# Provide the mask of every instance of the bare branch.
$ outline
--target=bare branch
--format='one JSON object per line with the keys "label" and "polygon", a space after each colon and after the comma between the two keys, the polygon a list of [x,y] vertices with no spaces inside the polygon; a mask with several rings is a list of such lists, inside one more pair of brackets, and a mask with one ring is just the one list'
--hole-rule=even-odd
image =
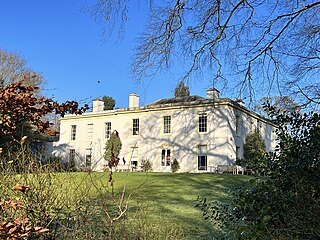
{"label": "bare branch", "polygon": [[[180,77],[183,81],[191,78],[198,72],[210,74],[215,82],[227,80],[226,76],[231,76],[228,83],[232,83],[231,87],[237,86],[241,96],[253,100],[255,92],[260,94],[281,94],[281,91],[292,91],[288,87],[290,82],[294,82],[304,89],[316,83],[319,78],[320,42],[320,1],[312,0],[299,1],[287,0],[268,1],[252,0],[230,0],[226,1],[216,0],[176,0],[170,1],[150,2],[150,18],[145,30],[138,40],[131,70],[135,78],[139,82],[147,78],[153,78],[160,70],[170,68],[177,62],[183,63],[185,73]],[[104,2],[115,4],[116,1],[109,0]],[[230,82],[237,78],[237,82]]]}

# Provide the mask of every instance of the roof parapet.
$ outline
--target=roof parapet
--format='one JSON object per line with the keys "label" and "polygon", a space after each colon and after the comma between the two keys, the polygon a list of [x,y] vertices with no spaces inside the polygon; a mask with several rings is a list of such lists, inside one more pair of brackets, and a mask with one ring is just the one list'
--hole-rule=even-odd
{"label": "roof parapet", "polygon": [[239,105],[244,107],[245,106],[245,102],[241,99],[236,99],[235,102],[239,104]]}

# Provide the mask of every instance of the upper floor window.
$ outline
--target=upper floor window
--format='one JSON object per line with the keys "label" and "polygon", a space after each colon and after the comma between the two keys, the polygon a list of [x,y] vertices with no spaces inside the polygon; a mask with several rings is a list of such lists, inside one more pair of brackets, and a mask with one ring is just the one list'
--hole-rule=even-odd
{"label": "upper floor window", "polygon": [[132,122],[132,135],[139,135],[139,119],[133,119]]}
{"label": "upper floor window", "polygon": [[89,141],[93,139],[93,124],[87,124],[87,140]]}
{"label": "upper floor window", "polygon": [[248,120],[250,125],[250,132],[253,132],[254,130],[254,119],[253,118],[249,118]]}
{"label": "upper floor window", "polygon": [[240,135],[241,134],[240,129],[240,122],[241,124],[240,116],[238,115],[236,115],[236,124],[235,122],[236,126],[236,132],[235,130],[236,134],[236,135]]}
{"label": "upper floor window", "polygon": [[207,132],[207,114],[200,114],[199,117],[199,132]]}
{"label": "upper floor window", "polygon": [[106,122],[105,125],[105,138],[108,139],[110,137],[111,133],[111,122]]}
{"label": "upper floor window", "polygon": [[262,124],[260,120],[257,120],[257,130],[260,134],[262,129]]}
{"label": "upper floor window", "polygon": [[170,133],[171,133],[171,116],[164,116],[163,119],[163,133],[167,134]]}
{"label": "upper floor window", "polygon": [[71,139],[70,137],[71,141],[77,140],[76,139],[76,130],[77,126],[75,125],[71,125]]}

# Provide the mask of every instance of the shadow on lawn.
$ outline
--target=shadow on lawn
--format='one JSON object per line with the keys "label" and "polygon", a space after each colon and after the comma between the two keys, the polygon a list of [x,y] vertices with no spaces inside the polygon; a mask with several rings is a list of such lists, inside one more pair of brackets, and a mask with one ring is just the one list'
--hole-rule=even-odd
{"label": "shadow on lawn", "polygon": [[[238,176],[226,174],[193,174],[187,173],[175,174],[151,173],[153,174],[141,173],[132,173],[128,175],[128,183],[127,194],[132,193],[129,205],[128,218],[132,217],[137,218],[142,217],[147,218],[147,222],[154,222],[158,224],[162,224],[175,225],[183,230],[186,239],[205,239],[219,235],[219,231],[208,221],[204,220],[201,211],[194,206],[196,206],[198,197],[203,198],[205,197],[210,200],[215,200],[222,201],[226,200],[228,191],[237,185],[242,184],[251,178],[247,176]],[[143,185],[137,188],[139,181],[146,181]],[[98,198],[107,199],[103,195]],[[119,174],[115,179],[122,176]],[[131,181],[135,182],[134,185]]]}

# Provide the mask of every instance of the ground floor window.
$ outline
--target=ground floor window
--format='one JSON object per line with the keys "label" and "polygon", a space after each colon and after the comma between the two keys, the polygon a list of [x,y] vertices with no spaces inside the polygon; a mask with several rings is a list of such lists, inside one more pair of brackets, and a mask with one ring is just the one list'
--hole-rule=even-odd
{"label": "ground floor window", "polygon": [[207,145],[198,145],[198,170],[207,170]]}
{"label": "ground floor window", "polygon": [[236,146],[236,160],[237,160],[241,159],[240,152],[240,147],[238,146]]}
{"label": "ground floor window", "polygon": [[162,149],[161,154],[161,166],[171,166],[171,150],[169,149]]}
{"label": "ground floor window", "polygon": [[69,162],[75,162],[75,149],[69,149]]}
{"label": "ground floor window", "polygon": [[91,167],[92,155],[92,150],[90,149],[86,149],[85,162],[85,166],[89,168]]}
{"label": "ground floor window", "polygon": [[131,150],[131,167],[132,167],[136,168],[138,165],[138,147],[132,147]]}

